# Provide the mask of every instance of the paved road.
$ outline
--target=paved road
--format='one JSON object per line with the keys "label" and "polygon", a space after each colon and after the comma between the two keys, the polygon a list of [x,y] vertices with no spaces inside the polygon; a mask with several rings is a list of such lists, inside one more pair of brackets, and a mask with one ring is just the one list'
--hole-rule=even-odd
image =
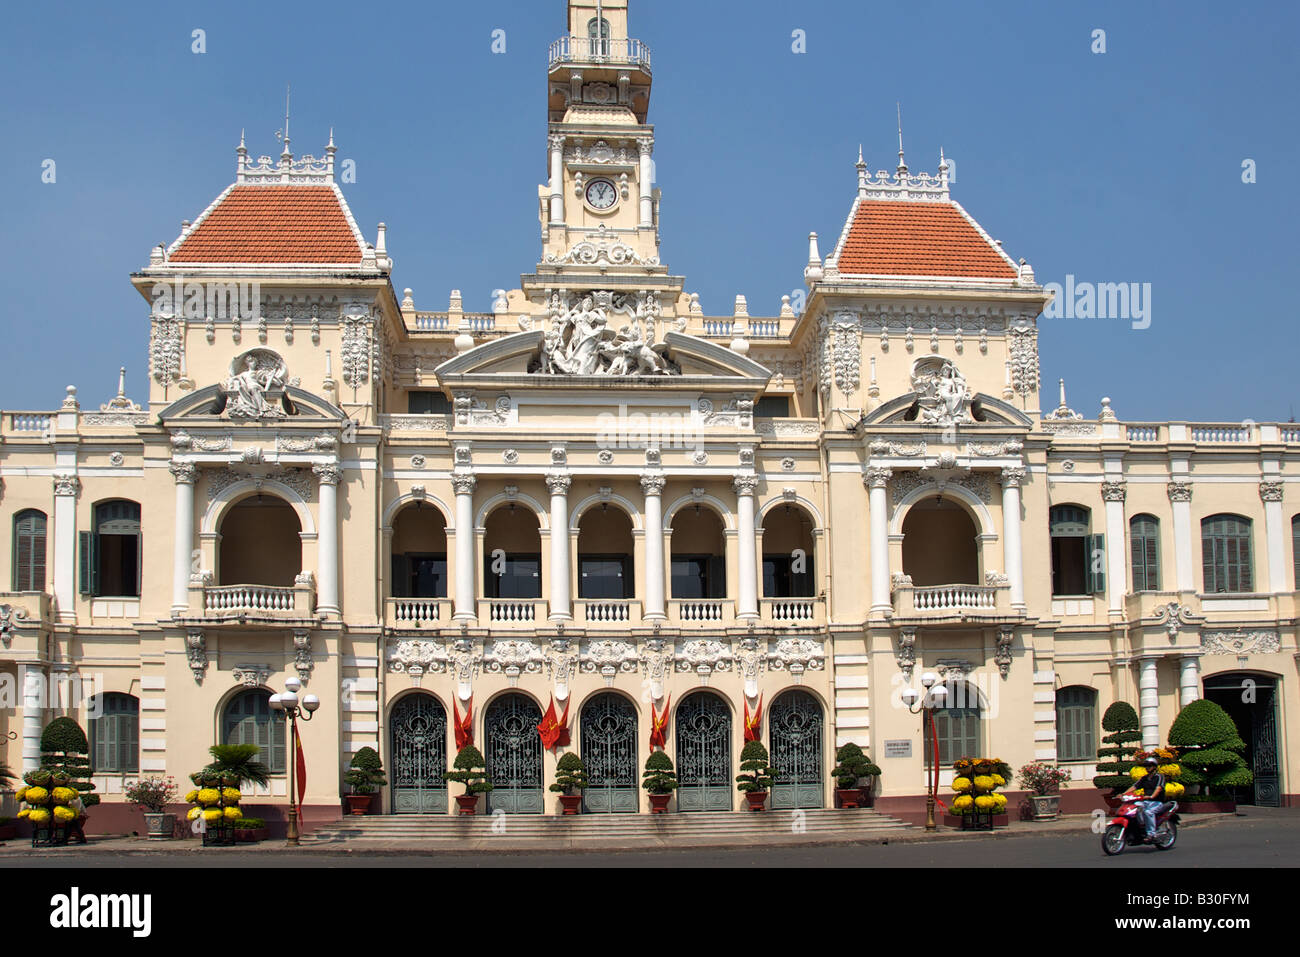
{"label": "paved road", "polygon": [[394,855],[287,850],[279,854],[222,849],[196,854],[123,854],[76,850],[75,861],[66,853],[5,858],[2,865],[32,868],[77,866],[122,868],[179,867],[284,867],[337,868],[380,866],[384,868],[615,867],[658,868],[749,867],[922,868],[968,866],[976,844],[981,867],[1104,867],[1116,870],[1152,868],[1180,869],[1292,867],[1300,857],[1300,814],[1292,810],[1251,809],[1244,816],[1199,822],[1182,830],[1176,848],[1162,853],[1150,847],[1131,848],[1117,858],[1107,858],[1101,853],[1099,836],[1081,824],[1079,830],[1020,836],[979,836],[935,842],[917,841],[853,845],[588,852],[446,852]]}

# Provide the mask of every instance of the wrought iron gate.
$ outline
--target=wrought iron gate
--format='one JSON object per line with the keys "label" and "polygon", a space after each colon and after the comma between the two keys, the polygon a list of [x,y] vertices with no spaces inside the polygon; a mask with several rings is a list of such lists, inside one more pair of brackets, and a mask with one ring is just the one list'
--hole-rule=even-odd
{"label": "wrought iron gate", "polygon": [[778,772],[772,788],[771,805],[773,809],[814,808],[823,806],[823,713],[820,704],[811,694],[801,691],[788,691],[773,702],[770,712],[771,765]]}
{"label": "wrought iron gate", "polygon": [[510,694],[497,699],[488,707],[485,718],[485,757],[487,774],[494,788],[486,794],[488,812],[500,810],[506,813],[539,814],[543,812],[542,769],[542,745],[537,727],[542,717],[540,708],[531,699],[519,694]]}
{"label": "wrought iron gate", "polygon": [[392,707],[391,718],[392,813],[422,813],[445,814],[448,808],[448,792],[445,777],[447,766],[447,721],[445,707],[430,694],[415,693],[401,699]]}
{"label": "wrought iron gate", "polygon": [[1275,685],[1266,686],[1260,680],[1257,684],[1257,702],[1252,711],[1251,743],[1254,796],[1254,802],[1256,806],[1280,807],[1280,786],[1277,743]]}
{"label": "wrought iron gate", "polygon": [[679,782],[677,807],[679,811],[732,810],[731,715],[726,703],[713,693],[699,692],[690,695],[679,705],[676,717],[676,750]]}
{"label": "wrought iron gate", "polygon": [[614,693],[605,693],[595,697],[584,706],[581,719],[581,755],[587,771],[589,786],[583,793],[585,809],[590,812],[635,813],[640,809],[637,785],[637,720],[634,706],[626,699]]}

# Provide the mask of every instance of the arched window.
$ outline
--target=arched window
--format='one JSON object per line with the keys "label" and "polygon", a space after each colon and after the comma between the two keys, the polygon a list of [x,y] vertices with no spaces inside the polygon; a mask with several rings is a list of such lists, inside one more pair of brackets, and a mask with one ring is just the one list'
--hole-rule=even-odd
{"label": "arched window", "polygon": [[94,773],[137,773],[139,769],[139,700],[130,694],[111,692],[100,695],[92,708],[92,714],[98,711],[98,716],[89,718],[90,763]]}
{"label": "arched window", "polygon": [[284,773],[286,766],[286,733],[282,721],[272,714],[269,704],[270,692],[263,689],[253,689],[239,694],[230,700],[223,713],[221,727],[221,740],[223,744],[253,744],[261,750],[258,759],[274,774]]}
{"label": "arched window", "polygon": [[45,583],[47,516],[38,510],[25,510],[15,514],[13,529],[13,591],[44,591]]}
{"label": "arched window", "polygon": [[610,26],[608,21],[602,18],[592,18],[588,24],[588,36],[593,56],[610,56]]}
{"label": "arched window", "polygon": [[[947,682],[944,706],[934,711],[934,731],[937,736],[940,767],[950,765],[960,757],[977,757],[981,751],[980,734],[981,711],[978,694],[974,687],[964,682]],[[934,739],[931,735],[930,721],[925,721],[924,728],[925,756],[933,753]]]}
{"label": "arched window", "polygon": [[1130,522],[1130,542],[1131,570],[1134,592],[1160,590],[1158,521],[1154,516],[1144,514],[1133,517]]}
{"label": "arched window", "polygon": [[1205,518],[1202,522],[1203,591],[1208,594],[1230,592],[1251,592],[1253,588],[1253,575],[1250,520],[1237,515],[1221,514]]}
{"label": "arched window", "polygon": [[126,500],[111,500],[94,505],[93,530],[79,533],[80,593],[87,596],[139,597],[141,593],[141,558],[140,507],[138,503]]}
{"label": "arched window", "polygon": [[1082,596],[1105,591],[1104,574],[1104,536],[1090,534],[1090,511],[1079,505],[1059,505],[1050,509],[1050,524],[1053,596]]}
{"label": "arched window", "polygon": [[1092,688],[1081,686],[1072,686],[1057,690],[1056,696],[1057,761],[1077,761],[1092,760],[1096,758],[1096,740],[1095,736],[1097,692]]}

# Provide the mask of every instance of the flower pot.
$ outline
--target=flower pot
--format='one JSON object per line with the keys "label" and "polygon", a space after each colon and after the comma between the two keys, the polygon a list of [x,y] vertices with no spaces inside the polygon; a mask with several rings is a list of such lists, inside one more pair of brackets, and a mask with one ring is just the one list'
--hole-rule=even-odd
{"label": "flower pot", "polygon": [[763,811],[767,797],[768,792],[764,791],[750,791],[745,793],[747,803],[750,811]]}
{"label": "flower pot", "polygon": [[235,840],[239,843],[256,843],[267,839],[269,832],[268,828],[263,827],[255,829],[235,829]]}
{"label": "flower pot", "polygon": [[1054,820],[1058,817],[1060,794],[1050,794],[1048,795],[1029,795],[1028,799],[1032,807],[1032,820],[1039,821]]}
{"label": "flower pot", "polygon": [[580,813],[581,803],[582,799],[581,795],[574,795],[562,794],[560,797],[563,815],[576,815]]}
{"label": "flower pot", "polygon": [[671,798],[671,794],[661,794],[651,793],[649,796],[652,814],[663,814],[667,812],[667,807]]}
{"label": "flower pot", "polygon": [[850,809],[860,807],[861,793],[862,789],[856,788],[835,788],[835,796],[840,808],[845,809]]}
{"label": "flower pot", "polygon": [[874,808],[874,790],[875,778],[866,778],[867,784],[860,788],[860,797],[858,806],[864,808]]}
{"label": "flower pot", "polygon": [[349,808],[350,815],[360,816],[368,814],[373,796],[372,794],[350,794],[345,797]]}
{"label": "flower pot", "polygon": [[470,794],[468,795],[460,795],[456,797],[460,815],[471,816],[475,815],[478,801],[478,794]]}
{"label": "flower pot", "polygon": [[145,812],[144,817],[146,829],[146,836],[150,839],[171,839],[174,833],[175,819],[175,814],[159,812]]}

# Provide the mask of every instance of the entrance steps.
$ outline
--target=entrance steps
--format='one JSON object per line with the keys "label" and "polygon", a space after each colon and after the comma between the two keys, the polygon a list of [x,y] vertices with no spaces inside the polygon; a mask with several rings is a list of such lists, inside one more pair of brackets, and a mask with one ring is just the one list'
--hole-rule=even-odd
{"label": "entrance steps", "polygon": [[303,839],[304,844],[350,848],[407,848],[414,844],[441,850],[498,847],[552,849],[559,847],[600,849],[613,848],[749,845],[814,843],[876,839],[911,827],[903,822],[870,809],[808,809],[800,810],[671,813],[662,815],[624,814],[458,816],[442,815],[382,815],[354,816],[317,828]]}

